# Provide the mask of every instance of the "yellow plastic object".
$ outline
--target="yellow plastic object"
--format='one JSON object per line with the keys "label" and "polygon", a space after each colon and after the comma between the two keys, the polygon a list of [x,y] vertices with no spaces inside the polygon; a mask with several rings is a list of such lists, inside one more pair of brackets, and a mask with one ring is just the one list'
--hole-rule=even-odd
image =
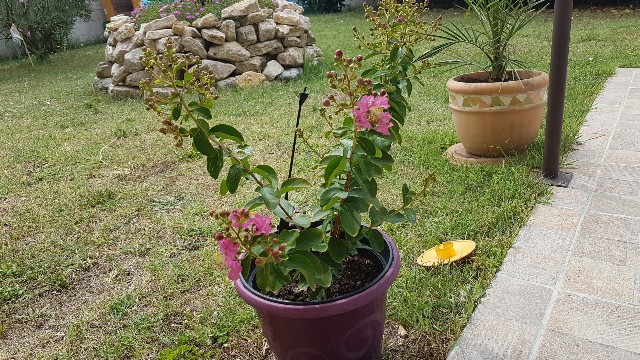
{"label": "yellow plastic object", "polygon": [[448,241],[433,247],[427,250],[420,255],[417,260],[417,264],[427,267],[451,263],[465,258],[472,254],[476,247],[476,242],[469,240],[457,240],[453,241]]}

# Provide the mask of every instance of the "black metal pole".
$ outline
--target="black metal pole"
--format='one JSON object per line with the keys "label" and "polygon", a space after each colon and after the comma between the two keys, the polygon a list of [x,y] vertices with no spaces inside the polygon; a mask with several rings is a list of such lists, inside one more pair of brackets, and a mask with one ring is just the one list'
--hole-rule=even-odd
{"label": "black metal pole", "polygon": [[[299,100],[297,116],[293,143],[290,160],[288,175],[287,179],[290,179],[292,175],[292,171],[294,162],[295,152],[297,141],[298,128],[300,123],[301,114],[301,110],[304,103],[308,97],[307,88],[305,87],[303,91],[299,95]],[[278,226],[278,230],[281,231],[285,229],[287,225],[286,221],[282,218]],[[289,198],[289,193],[287,192],[284,197],[287,201]]]}
{"label": "black metal pole", "polygon": [[573,0],[556,0],[554,7],[550,70],[550,77],[545,134],[545,142],[542,175],[545,181],[553,185],[566,187],[571,179],[571,173],[560,173],[559,168],[564,106],[565,98],[570,36],[573,4]]}

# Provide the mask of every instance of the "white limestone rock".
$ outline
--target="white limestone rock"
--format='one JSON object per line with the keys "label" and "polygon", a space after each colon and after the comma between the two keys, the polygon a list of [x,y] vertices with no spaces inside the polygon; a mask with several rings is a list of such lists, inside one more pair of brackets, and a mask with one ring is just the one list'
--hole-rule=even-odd
{"label": "white limestone rock", "polygon": [[303,66],[304,62],[304,49],[296,47],[285,48],[285,52],[278,54],[277,60],[283,67],[288,68],[293,68]]}
{"label": "white limestone rock", "polygon": [[248,15],[259,10],[258,0],[243,0],[228,7],[222,10],[221,15],[222,19],[236,18]]}
{"label": "white limestone rock", "polygon": [[281,53],[285,50],[281,42],[277,40],[270,40],[268,41],[262,42],[254,44],[247,46],[247,49],[252,56],[259,56],[267,54],[272,55],[276,55]]}
{"label": "white limestone rock", "polygon": [[176,22],[177,20],[175,16],[171,15],[166,17],[158,19],[153,20],[146,24],[145,28],[145,32],[153,31],[157,30],[166,29],[171,29]]}
{"label": "white limestone rock", "polygon": [[236,31],[236,41],[245,47],[249,45],[253,44],[257,42],[257,35],[255,29],[253,25],[249,25],[240,27]]}
{"label": "white limestone rock", "polygon": [[201,32],[202,37],[206,40],[218,45],[222,45],[227,39],[225,33],[215,29],[203,29]]}
{"label": "white limestone rock", "polygon": [[248,60],[241,62],[235,63],[236,68],[234,72],[236,74],[240,74],[251,71],[254,72],[262,72],[265,67],[267,60],[266,56],[253,56]]}
{"label": "white limestone rock", "polygon": [[227,41],[236,41],[236,25],[234,21],[232,20],[226,20],[221,23],[219,30],[225,35],[226,42]]}
{"label": "white limestone rock", "polygon": [[201,70],[210,72],[215,80],[218,81],[226,78],[233,73],[237,66],[231,64],[212,60],[204,59],[206,60],[202,60],[200,67]]}
{"label": "white limestone rock", "polygon": [[195,28],[200,29],[217,27],[218,21],[217,17],[213,14],[209,13],[195,20],[192,24]]}
{"label": "white limestone rock", "polygon": [[181,40],[185,52],[189,52],[197,56],[201,59],[207,59],[207,51],[203,43],[198,39],[188,37]]}
{"label": "white limestone rock", "polygon": [[271,19],[267,19],[258,23],[257,26],[258,39],[262,42],[274,39],[276,34],[276,26],[275,22]]}
{"label": "white limestone rock", "polygon": [[143,48],[135,48],[127,53],[124,57],[124,61],[123,65],[127,71],[127,72],[132,73],[139,71],[144,69],[144,66],[141,61],[143,52]]}
{"label": "white limestone rock", "polygon": [[279,63],[275,60],[270,60],[266,65],[266,66],[262,72],[266,77],[269,81],[274,79],[284,71],[284,69],[280,63]]}
{"label": "white limestone rock", "polygon": [[209,49],[208,56],[210,58],[218,60],[233,62],[245,61],[249,59],[251,55],[249,51],[245,49],[242,45],[235,41],[233,42],[226,42],[219,46],[213,46]]}

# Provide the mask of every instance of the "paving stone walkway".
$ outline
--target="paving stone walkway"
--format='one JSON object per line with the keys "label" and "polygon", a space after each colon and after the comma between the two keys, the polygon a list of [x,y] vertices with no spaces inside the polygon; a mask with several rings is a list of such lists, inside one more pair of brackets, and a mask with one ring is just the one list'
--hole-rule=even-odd
{"label": "paving stone walkway", "polygon": [[550,203],[537,205],[526,226],[522,229],[486,295],[481,301],[455,347],[449,355],[448,360],[473,359],[640,359],[640,69],[618,69],[617,74],[608,80],[603,91],[596,100],[581,129],[579,145],[569,156],[567,170],[573,172],[574,177],[568,188],[554,188]]}

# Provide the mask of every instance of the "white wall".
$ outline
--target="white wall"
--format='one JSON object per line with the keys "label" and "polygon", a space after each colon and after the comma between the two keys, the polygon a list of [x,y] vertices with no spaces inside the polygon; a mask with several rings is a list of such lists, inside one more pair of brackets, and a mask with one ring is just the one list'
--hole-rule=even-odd
{"label": "white wall", "polygon": [[[103,39],[102,35],[104,30],[103,23],[106,19],[104,10],[101,0],[93,0],[92,3],[93,12],[90,20],[85,22],[78,20],[75,24],[71,34],[72,41],[80,44],[97,42]],[[0,40],[0,58],[14,56],[17,54],[15,45],[12,40],[4,41]]]}

